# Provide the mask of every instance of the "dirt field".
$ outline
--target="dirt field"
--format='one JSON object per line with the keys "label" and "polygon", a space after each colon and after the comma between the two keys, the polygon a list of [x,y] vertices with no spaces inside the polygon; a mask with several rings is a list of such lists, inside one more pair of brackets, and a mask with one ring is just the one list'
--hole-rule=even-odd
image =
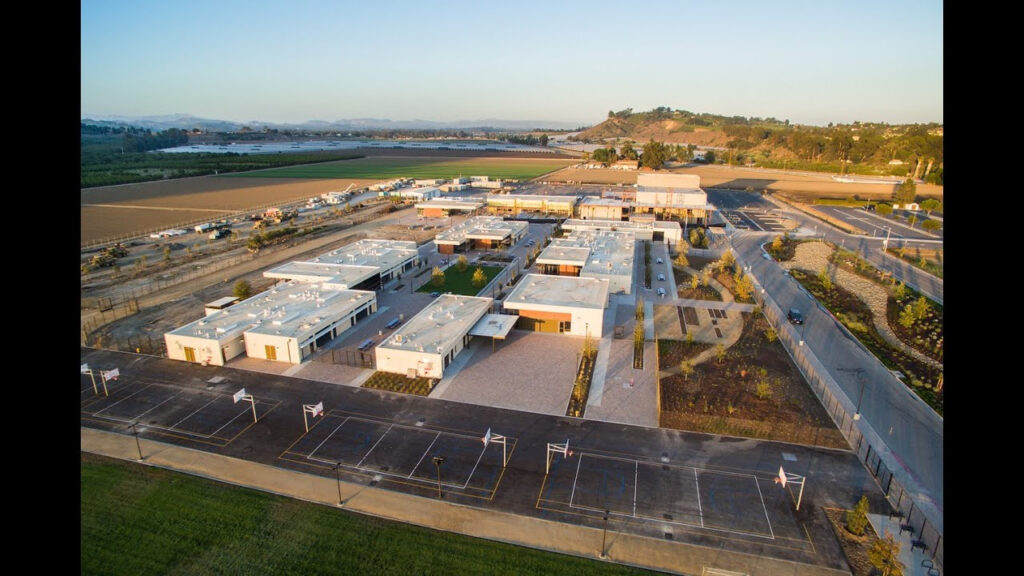
{"label": "dirt field", "polygon": [[[849,197],[856,194],[866,197],[891,197],[895,184],[845,183],[832,180],[833,175],[764,169],[718,166],[691,166],[683,168],[672,168],[668,172],[682,174],[693,174],[701,177],[701,187],[717,187],[743,189],[749,186],[757,190],[785,191],[798,194],[809,193],[810,197]],[[638,172],[607,169],[583,169],[567,168],[543,178],[551,182],[563,182],[567,181],[602,184],[617,184],[636,185]],[[932,196],[942,199],[943,187],[927,184],[918,184],[916,193],[920,196]]]}

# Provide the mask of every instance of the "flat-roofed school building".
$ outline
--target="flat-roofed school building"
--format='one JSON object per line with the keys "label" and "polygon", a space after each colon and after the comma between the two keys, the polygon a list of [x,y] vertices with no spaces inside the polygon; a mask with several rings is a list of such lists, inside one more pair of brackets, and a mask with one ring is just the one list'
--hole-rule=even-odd
{"label": "flat-roofed school building", "polygon": [[477,216],[466,220],[439,234],[434,239],[439,253],[446,254],[452,254],[458,252],[464,252],[470,249],[489,250],[512,246],[519,242],[527,233],[529,226],[528,222],[516,221],[506,221],[499,217],[483,216]]}
{"label": "flat-roofed school building", "polygon": [[507,195],[494,195],[487,198],[488,213],[507,215],[517,215],[525,212],[529,213],[571,217],[575,206],[580,199],[576,196],[536,195],[529,194],[511,194]]}
{"label": "flat-roofed school building", "polygon": [[418,216],[429,217],[440,217],[449,216],[452,212],[467,213],[475,213],[486,205],[483,199],[471,197],[461,198],[437,197],[428,201],[416,203],[415,206]]}
{"label": "flat-roofed school building", "polygon": [[169,358],[204,364],[222,365],[243,352],[252,357],[298,364],[324,344],[377,310],[376,294],[372,291],[340,289],[309,282],[288,282],[164,334]]}
{"label": "flat-roofed school building", "polygon": [[373,290],[417,267],[420,261],[418,247],[414,241],[383,240],[377,239],[363,239],[316,257],[308,261],[294,261],[264,272],[264,276],[270,278],[316,282],[323,282],[338,288]]}
{"label": "flat-roofed school building", "polygon": [[609,299],[609,281],[604,279],[536,274],[531,273],[524,276],[503,302],[503,308],[520,316],[515,327],[526,330],[563,333],[579,336],[586,336],[588,332],[593,337],[600,338],[603,332],[603,315]]}
{"label": "flat-roofed school building", "polygon": [[708,224],[711,212],[715,210],[714,206],[708,203],[706,192],[700,188],[700,177],[696,175],[682,174],[664,174],[638,173],[633,214],[651,214],[660,219],[671,217],[685,219],[691,223],[703,226]]}
{"label": "flat-roofed school building", "polygon": [[489,312],[493,302],[492,298],[443,294],[414,316],[375,348],[376,366],[378,370],[413,376],[439,379],[443,377],[444,370],[467,345],[472,337],[468,332]]}
{"label": "flat-roofed school building", "polygon": [[628,232],[633,234],[636,240],[649,240],[676,244],[682,239],[683,231],[682,226],[676,221],[643,220],[619,221],[621,220],[581,219],[569,219],[562,222],[562,228],[571,232],[580,231],[607,231]]}
{"label": "flat-roofed school building", "polygon": [[631,290],[635,253],[635,240],[634,233],[605,230],[579,230],[572,233],[569,237],[555,239],[541,252],[536,261],[543,274],[595,278],[608,280],[610,292],[629,294]]}

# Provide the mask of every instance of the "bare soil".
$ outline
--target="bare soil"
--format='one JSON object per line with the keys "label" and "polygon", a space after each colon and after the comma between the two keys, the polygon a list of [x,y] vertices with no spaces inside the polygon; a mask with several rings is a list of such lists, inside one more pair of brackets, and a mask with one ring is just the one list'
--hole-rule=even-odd
{"label": "bare soil", "polygon": [[[763,316],[743,313],[744,326],[739,340],[728,348],[723,363],[713,359],[694,366],[695,371],[687,378],[680,373],[679,365],[682,360],[694,357],[708,346],[692,345],[676,341],[662,341],[663,351],[659,352],[660,370],[673,372],[661,378],[661,405],[660,426],[702,432],[762,438],[847,449],[848,445],[778,340],[769,342],[765,335],[769,325]],[[766,397],[757,397],[757,383],[766,383],[770,391]]]}
{"label": "bare soil", "polygon": [[832,527],[842,548],[844,555],[851,570],[852,576],[872,576],[875,571],[869,560],[868,552],[878,536],[869,522],[863,536],[856,536],[845,529],[845,510],[833,508],[823,508],[824,512]]}

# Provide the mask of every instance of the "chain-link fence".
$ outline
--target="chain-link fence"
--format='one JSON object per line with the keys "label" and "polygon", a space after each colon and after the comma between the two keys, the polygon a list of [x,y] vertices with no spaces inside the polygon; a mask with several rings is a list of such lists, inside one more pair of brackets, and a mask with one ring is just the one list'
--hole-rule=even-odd
{"label": "chain-link fence", "polygon": [[762,299],[761,305],[765,315],[795,363],[830,416],[855,453],[875,479],[893,508],[893,515],[900,517],[902,526],[913,535],[912,542],[915,547],[921,547],[933,560],[940,571],[943,563],[943,540],[933,521],[929,519],[885,462],[885,454],[889,453],[888,447],[876,437],[874,445],[861,431],[852,415],[856,410],[853,401],[846,395],[808,346],[802,346],[789,328],[785,314],[776,302],[762,290],[757,278],[752,278],[755,288],[755,294],[760,294]]}

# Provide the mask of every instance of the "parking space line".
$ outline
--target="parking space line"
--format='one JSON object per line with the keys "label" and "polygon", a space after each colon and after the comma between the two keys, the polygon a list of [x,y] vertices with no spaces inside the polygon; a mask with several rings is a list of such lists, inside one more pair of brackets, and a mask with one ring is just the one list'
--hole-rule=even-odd
{"label": "parking space line", "polygon": [[423,453],[420,459],[410,472],[407,478],[411,478],[416,469],[417,469],[432,447],[441,434],[441,432],[437,432],[435,437],[427,448]]}
{"label": "parking space line", "polygon": [[369,454],[373,452],[376,447],[390,431],[394,426],[392,423],[388,428],[380,437],[374,444],[371,448],[357,464],[355,468],[360,468],[363,462]]}
{"label": "parking space line", "polygon": [[753,476],[759,495],[768,525],[770,534],[772,539],[775,539],[774,534],[771,525],[766,506],[764,502],[763,495],[761,491],[757,477]]}
{"label": "parking space line", "polygon": [[636,518],[637,487],[638,489],[638,471],[639,461],[636,461],[634,481],[633,511],[632,515]]}
{"label": "parking space line", "polygon": [[699,479],[697,469],[693,468],[695,478],[696,486],[696,494],[698,502],[699,517],[701,521],[701,526],[703,529],[704,525],[702,507],[700,498]]}

